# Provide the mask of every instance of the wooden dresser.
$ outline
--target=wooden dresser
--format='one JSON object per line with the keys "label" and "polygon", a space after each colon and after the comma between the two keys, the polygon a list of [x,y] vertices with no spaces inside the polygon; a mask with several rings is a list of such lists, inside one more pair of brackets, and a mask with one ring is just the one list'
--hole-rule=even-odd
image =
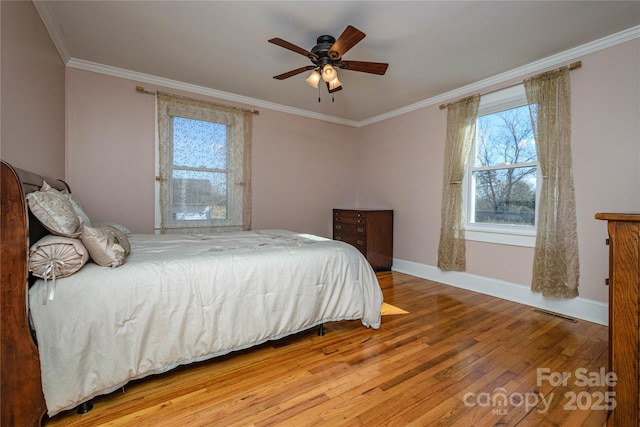
{"label": "wooden dresser", "polygon": [[352,245],[359,249],[367,259],[374,270],[390,270],[392,265],[393,249],[393,210],[363,209],[333,209],[333,239],[343,241]]}
{"label": "wooden dresser", "polygon": [[616,408],[608,414],[607,426],[640,426],[640,256],[640,213],[597,213],[594,218],[608,221],[610,270],[609,277],[609,369],[617,375],[617,385],[611,388],[615,392]]}

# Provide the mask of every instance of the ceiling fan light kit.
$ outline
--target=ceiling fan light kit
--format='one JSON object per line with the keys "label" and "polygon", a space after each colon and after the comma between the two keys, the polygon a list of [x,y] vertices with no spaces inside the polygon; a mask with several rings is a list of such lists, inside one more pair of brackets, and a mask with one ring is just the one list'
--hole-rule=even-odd
{"label": "ceiling fan light kit", "polygon": [[329,90],[332,91],[336,90],[339,86],[340,88],[342,84],[339,80],[337,76],[333,79],[333,80],[329,82]]}
{"label": "ceiling fan light kit", "polygon": [[311,86],[314,88],[318,88],[318,84],[321,78],[321,76],[319,72],[315,70],[314,70],[305,81]]}
{"label": "ceiling fan light kit", "polygon": [[322,70],[322,79],[326,82],[330,82],[337,78],[337,73],[335,69],[329,64],[325,65]]}
{"label": "ceiling fan light kit", "polygon": [[384,63],[357,61],[342,61],[343,55],[366,36],[363,32],[349,25],[343,32],[337,40],[329,35],[318,36],[316,45],[309,51],[277,37],[267,41],[271,43],[300,54],[306,56],[313,64],[275,76],[274,79],[283,80],[309,70],[313,70],[305,81],[316,89],[321,78],[326,83],[329,94],[343,89],[338,77],[336,68],[380,75],[384,75],[389,65]]}

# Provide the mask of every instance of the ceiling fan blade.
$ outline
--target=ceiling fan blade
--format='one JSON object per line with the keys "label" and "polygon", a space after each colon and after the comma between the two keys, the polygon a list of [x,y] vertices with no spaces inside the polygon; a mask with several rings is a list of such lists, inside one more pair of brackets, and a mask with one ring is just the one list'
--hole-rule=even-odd
{"label": "ceiling fan blade", "polygon": [[285,79],[315,68],[317,68],[313,65],[309,65],[309,66],[302,67],[273,77],[274,79],[283,80]]}
{"label": "ceiling fan blade", "polygon": [[363,32],[350,25],[349,24],[343,32],[332,46],[330,49],[328,54],[330,58],[334,60],[340,58],[349,50],[353,47],[359,42],[366,36]]}
{"label": "ceiling fan blade", "polygon": [[284,40],[280,38],[273,38],[267,41],[271,43],[292,51],[300,54],[310,58],[317,59],[317,55],[313,53]]}
{"label": "ceiling fan blade", "polygon": [[326,85],[329,93],[333,93],[339,91],[343,89],[341,85],[333,89],[330,89],[330,85],[329,82],[326,82]]}
{"label": "ceiling fan blade", "polygon": [[353,71],[357,71],[381,75],[384,75],[388,67],[387,63],[370,62],[362,61],[343,61],[336,65],[336,66],[342,69]]}

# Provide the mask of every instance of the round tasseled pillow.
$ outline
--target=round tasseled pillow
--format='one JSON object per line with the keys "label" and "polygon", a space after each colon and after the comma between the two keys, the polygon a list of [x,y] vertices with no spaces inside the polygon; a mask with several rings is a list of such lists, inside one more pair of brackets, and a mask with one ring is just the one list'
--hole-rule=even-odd
{"label": "round tasseled pillow", "polygon": [[30,248],[29,261],[29,269],[35,276],[48,279],[54,277],[59,278],[68,276],[79,270],[89,260],[89,253],[85,247],[79,239],[52,235],[47,235],[41,239]]}

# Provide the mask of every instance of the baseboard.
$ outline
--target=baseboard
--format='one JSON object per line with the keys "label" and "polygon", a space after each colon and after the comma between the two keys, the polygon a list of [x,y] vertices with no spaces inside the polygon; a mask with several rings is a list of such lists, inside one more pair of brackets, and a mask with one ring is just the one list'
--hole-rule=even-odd
{"label": "baseboard", "polygon": [[496,297],[572,317],[607,326],[608,322],[608,304],[600,301],[591,300],[579,297],[568,299],[559,299],[543,297],[541,294],[532,292],[528,287],[504,281],[475,275],[463,272],[445,272],[434,266],[427,265],[393,258],[393,270],[456,287]]}

